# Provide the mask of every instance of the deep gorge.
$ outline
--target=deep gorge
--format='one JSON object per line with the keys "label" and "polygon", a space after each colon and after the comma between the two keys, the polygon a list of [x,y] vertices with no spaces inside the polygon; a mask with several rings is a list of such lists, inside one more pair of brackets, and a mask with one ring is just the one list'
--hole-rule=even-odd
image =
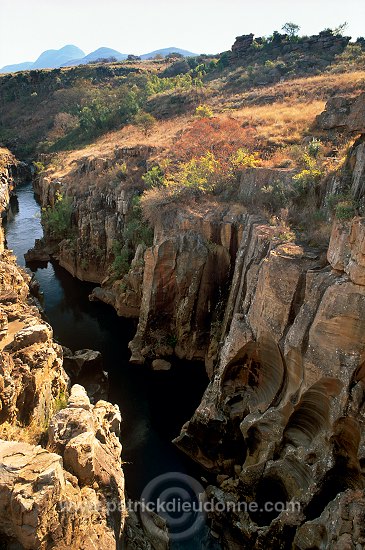
{"label": "deep gorge", "polygon": [[[171,444],[171,440],[177,436],[181,427],[191,416],[199,402],[207,384],[203,365],[177,362],[171,372],[154,373],[144,366],[133,366],[129,364],[128,342],[133,338],[136,327],[134,321],[118,317],[111,307],[103,304],[88,301],[94,285],[79,281],[70,275],[55,262],[31,265],[43,296],[43,305],[47,320],[53,328],[56,341],[72,350],[93,349],[102,352],[104,370],[108,373],[108,400],[119,405],[122,415],[121,439],[123,446],[124,469],[127,481],[126,488],[130,496],[138,499],[143,489],[152,478],[169,471],[193,472],[194,468],[188,459]],[[40,221],[40,207],[35,198],[31,181],[17,187],[16,196],[12,198],[5,231],[7,246],[14,251],[19,265],[25,265],[24,255],[34,244],[34,240],[42,237],[43,233]],[[192,389],[190,382],[192,375],[196,383]]]}
{"label": "deep gorge", "polygon": [[[6,247],[0,237],[0,541],[10,550],[19,542],[22,550],[112,549],[123,550],[268,550],[365,549],[365,94],[358,95],[359,77],[339,79],[338,89],[347,89],[346,97],[331,97],[325,108],[312,89],[325,80],[308,79],[317,118],[306,119],[296,143],[275,149],[270,135],[280,124],[273,124],[260,152],[238,148],[240,138],[250,140],[255,132],[245,118],[238,119],[202,105],[190,116],[175,112],[173,105],[192,107],[182,96],[196,101],[202,90],[164,92],[153,99],[170,120],[159,120],[150,134],[130,124],[74,151],[50,152],[51,144],[40,145],[38,158],[22,164],[8,151],[1,150],[1,214],[6,219]],[[192,476],[211,506],[200,529],[181,542],[159,516],[126,515],[127,497],[138,500],[159,475]],[[277,84],[278,100],[273,102],[264,86],[253,99],[260,117],[271,108],[276,117],[286,84]],[[237,40],[226,62],[238,64],[257,44],[250,35]],[[326,46],[349,41],[332,37],[332,30],[319,40]],[[161,494],[176,490],[175,480],[165,479]],[[281,510],[265,510],[265,504],[298,504]],[[299,111],[311,110],[305,98],[294,107]],[[186,533],[184,525],[175,517],[178,532]],[[251,503],[259,505],[255,511],[239,506]],[[292,86],[302,89],[304,79]]]}

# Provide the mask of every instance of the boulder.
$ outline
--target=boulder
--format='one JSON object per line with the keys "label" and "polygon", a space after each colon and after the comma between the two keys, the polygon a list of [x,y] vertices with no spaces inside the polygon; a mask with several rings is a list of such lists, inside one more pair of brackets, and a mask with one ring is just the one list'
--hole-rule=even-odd
{"label": "boulder", "polygon": [[294,547],[300,550],[309,550],[315,548],[327,548],[332,550],[361,549],[365,547],[365,499],[363,491],[357,491],[349,490],[339,494],[332,503],[331,501],[325,508],[320,517],[312,521],[305,522],[298,530],[294,540]]}
{"label": "boulder", "polygon": [[48,431],[50,447],[63,454],[65,467],[78,478],[83,485],[91,484],[96,481],[103,485],[116,483],[122,493],[124,484],[120,461],[121,447],[119,440],[121,418],[118,406],[100,400],[94,407],[91,403],[84,388],[79,385],[73,385],[67,407],[56,414],[51,420]]}
{"label": "boulder", "polygon": [[170,370],[172,365],[171,364],[170,362],[162,359],[155,359],[152,363],[152,369],[156,371],[166,371]]}
{"label": "boulder", "polygon": [[103,370],[103,362],[101,352],[87,349],[77,351],[73,354],[71,350],[63,347],[63,365],[67,373],[70,375],[72,383],[79,384],[85,388],[91,401],[94,405],[98,400],[107,398],[108,392],[108,375]]}
{"label": "boulder", "polygon": [[61,550],[67,550],[71,548],[107,550],[118,547],[124,523],[124,494],[116,493],[108,497],[90,487],[80,487],[77,479],[63,469],[61,456],[36,446],[24,443],[4,441],[0,440],[0,541],[12,548],[22,547],[27,550],[46,550],[51,547]]}
{"label": "boulder", "polygon": [[324,130],[344,129],[349,132],[354,133],[365,133],[365,93],[363,93],[355,98],[335,97],[330,99],[327,103],[324,112],[317,116],[316,121],[316,126]]}
{"label": "boulder", "polygon": [[[0,532],[10,537],[14,537],[25,549],[44,548],[46,538],[62,541],[63,535],[58,510],[59,504],[67,491],[65,475],[62,466],[62,459],[59,455],[48,452],[40,447],[35,447],[25,443],[0,441]],[[56,535],[59,528],[59,536]]]}
{"label": "boulder", "polygon": [[85,388],[80,385],[76,384],[72,387],[68,402],[68,409],[83,409],[87,411],[90,411],[92,407],[90,401],[89,397],[87,395]]}
{"label": "boulder", "polygon": [[69,441],[78,435],[95,429],[95,423],[94,418],[90,410],[86,410],[83,408],[70,408],[68,407],[60,411],[52,417],[48,430],[49,446],[61,453]]}
{"label": "boulder", "polygon": [[36,324],[27,327],[21,330],[15,334],[13,343],[12,348],[14,351],[23,349],[33,345],[48,342],[52,339],[53,332],[50,326],[46,324]]}
{"label": "boulder", "polygon": [[49,247],[47,247],[43,239],[36,239],[34,247],[27,251],[24,255],[24,257],[27,263],[36,262],[46,262],[50,261],[51,257]]}
{"label": "boulder", "polygon": [[353,283],[361,286],[365,286],[365,217],[357,217],[352,220],[344,222],[337,220],[334,224],[328,251],[328,260],[334,270],[345,272],[350,278]]}
{"label": "boulder", "polygon": [[102,364],[102,354],[98,351],[86,349],[87,350],[77,350],[74,354],[69,350],[64,350],[64,367],[67,373],[73,377],[77,377],[84,371],[88,370],[101,368]]}

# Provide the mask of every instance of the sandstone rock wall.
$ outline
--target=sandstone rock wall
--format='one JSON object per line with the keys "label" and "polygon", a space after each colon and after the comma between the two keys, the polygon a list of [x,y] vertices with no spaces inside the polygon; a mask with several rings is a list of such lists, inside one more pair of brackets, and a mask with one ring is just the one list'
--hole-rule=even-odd
{"label": "sandstone rock wall", "polygon": [[[146,147],[127,149],[128,148],[115,149],[113,158],[104,158],[94,157],[81,159],[66,177],[52,178],[46,173],[35,179],[34,188],[43,206],[54,205],[58,193],[71,198],[74,212],[72,223],[75,230],[72,237],[61,242],[57,254],[60,265],[80,280],[101,283],[109,277],[109,268],[114,256],[114,245],[121,240],[128,213],[133,206],[132,201],[141,187],[141,175],[145,172],[151,149]],[[124,175],[114,174],[111,170],[117,165],[122,165],[127,162],[129,173],[128,182]],[[136,308],[133,286],[129,291],[131,304],[131,309]],[[113,295],[112,302],[116,303],[117,297],[110,284],[107,286]],[[138,307],[134,311],[134,315],[138,315]]]}
{"label": "sandstone rock wall", "polygon": [[[0,422],[28,424],[32,422],[41,426],[48,420],[55,401],[67,391],[68,378],[62,367],[62,348],[52,340],[53,333],[50,326],[42,320],[40,313],[30,296],[29,287],[32,278],[16,265],[16,260],[12,253],[4,248],[4,230],[0,226],[0,314],[1,322],[0,345]],[[4,171],[3,184],[8,189],[4,194],[2,208],[6,211],[15,182],[11,175],[14,171],[15,159],[9,155]]]}
{"label": "sandstone rock wall", "polygon": [[318,116],[316,120],[316,127],[326,132],[335,133],[341,132],[348,136],[360,134],[349,151],[346,162],[341,170],[328,179],[326,190],[326,200],[332,195],[350,193],[354,199],[359,205],[364,206],[365,186],[365,92],[358,97],[352,98],[335,97],[329,100],[326,105],[325,111]]}
{"label": "sandstone rock wall", "polygon": [[[203,204],[201,211],[181,210],[175,217],[173,226],[166,221],[155,227],[153,247],[138,251],[131,271],[123,281],[127,288],[104,284],[93,296],[118,307],[120,314],[139,315],[139,325],[131,346],[133,362],[142,362],[147,358],[164,358],[174,353],[184,359],[205,359],[211,381],[193,418],[184,427],[175,444],[219,478],[209,493],[218,501],[250,499],[259,503],[297,501],[301,509],[281,512],[276,515],[241,512],[230,518],[213,514],[214,528],[226,548],[270,548],[292,546],[309,550],[314,544],[308,533],[315,529],[317,547],[340,548],[342,543],[356,540],[365,545],[365,535],[362,523],[365,456],[365,393],[364,375],[365,353],[364,218],[357,217],[351,223],[335,225],[326,263],[317,250],[302,245],[283,242],[273,226],[235,206],[210,207],[205,210]],[[81,261],[85,258],[89,280],[101,280],[105,275],[106,256],[99,265],[93,253],[100,246],[106,253],[122,228],[118,226],[118,193],[109,186],[102,190],[96,187],[75,194],[76,224],[80,240],[75,258],[65,244],[61,246],[60,261],[72,272],[83,279]],[[362,136],[348,158],[348,173],[353,194],[363,196],[364,161],[361,150]],[[39,193],[45,203],[52,202],[57,185],[43,180]],[[253,191],[260,184],[250,171],[246,171],[239,192]],[[273,174],[267,170],[260,170],[260,181],[269,181]],[[357,131],[360,126],[355,115],[348,130]],[[76,440],[69,448],[70,457],[77,456]],[[326,523],[338,513],[342,514],[335,526]],[[347,125],[351,108],[339,126]],[[95,166],[105,161],[96,158]],[[353,528],[344,522],[355,522]]]}
{"label": "sandstone rock wall", "polygon": [[1,218],[7,217],[6,216],[11,194],[15,188],[15,185],[31,179],[31,168],[25,163],[19,162],[9,150],[0,148],[0,210]]}
{"label": "sandstone rock wall", "polygon": [[218,305],[222,303],[226,294],[245,217],[243,207],[226,205],[211,208],[209,204],[196,211],[181,209],[173,223],[163,221],[154,227],[154,242],[152,247],[147,249],[142,245],[136,246],[135,255],[128,273],[116,282],[109,274],[115,251],[115,244],[123,240],[124,228],[133,205],[133,197],[144,188],[141,177],[149,162],[150,149],[142,148],[135,150],[122,150],[116,154],[129,165],[128,179],[116,185],[106,179],[103,186],[94,184],[83,187],[79,181],[83,173],[97,180],[111,164],[115,163],[116,159],[85,159],[63,180],[51,180],[46,175],[35,181],[35,189],[44,205],[54,204],[56,193],[60,192],[73,198],[75,238],[61,242],[57,256],[61,266],[80,279],[102,283],[92,292],[91,299],[103,301],[113,306],[120,316],[139,318],[137,334],[131,344],[132,362],[141,363],[147,358],[151,359],[167,357],[174,354],[182,358],[203,360],[209,346],[210,334]]}
{"label": "sandstone rock wall", "polygon": [[252,215],[246,222],[237,254],[231,287],[219,338],[222,344],[217,355],[212,355],[212,379],[194,416],[183,428],[175,443],[192,458],[217,475],[217,485],[209,488],[210,496],[219,502],[250,500],[260,503],[297,501],[301,508],[274,514],[237,513],[229,520],[222,514],[212,514],[213,525],[225,548],[277,548],[285,540],[302,550],[316,547],[339,548],[365,544],[365,532],[363,524],[363,501],[365,453],[365,387],[363,382],[365,354],[365,301],[364,254],[365,248],[364,217],[356,217],[352,221],[335,223],[329,248],[327,265],[316,251],[296,244],[281,244],[275,240],[274,229]]}
{"label": "sandstone rock wall", "polygon": [[61,549],[77,548],[82,549],[96,548],[103,549],[119,548],[125,518],[124,479],[120,464],[121,445],[118,438],[121,417],[117,408],[102,400],[92,407],[84,389],[80,386],[73,386],[67,407],[53,416],[49,429],[49,450],[25,443],[0,440],[0,535],[9,545],[13,542],[21,543],[22,547],[29,550],[54,548]]}
{"label": "sandstone rock wall", "polygon": [[358,133],[365,133],[365,113],[364,109],[365,103],[365,93],[364,93],[354,98],[348,98],[335,96],[328,101],[325,108],[325,111],[319,115],[316,120],[316,123],[318,127],[324,130],[335,130],[343,129],[349,132]]}
{"label": "sandstone rock wall", "polygon": [[163,227],[155,228],[155,239],[154,246],[146,251],[144,259],[143,292],[137,333],[130,345],[132,353],[131,362],[143,362],[146,357],[162,357],[174,354],[181,358],[204,360],[208,348],[212,326],[219,310],[225,300],[237,249],[237,243],[242,233],[246,215],[240,206],[226,206],[216,208],[215,212],[195,213],[179,212],[174,222],[174,228]]}

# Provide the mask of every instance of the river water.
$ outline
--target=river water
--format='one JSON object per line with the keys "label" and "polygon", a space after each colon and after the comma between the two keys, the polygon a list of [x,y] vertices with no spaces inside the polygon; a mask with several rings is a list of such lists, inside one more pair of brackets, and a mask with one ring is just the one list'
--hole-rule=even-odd
{"label": "river water", "polygon": [[[119,318],[110,306],[89,301],[88,297],[94,285],[78,281],[53,262],[44,267],[31,267],[44,295],[44,309],[57,341],[73,351],[87,348],[101,351],[103,356],[104,370],[108,372],[110,387],[109,401],[119,404],[123,419],[121,436],[126,486],[129,496],[138,500],[145,486],[157,476],[171,472],[180,472],[198,477],[200,473],[192,462],[171,443],[172,438],[178,435],[180,428],[190,417],[199,403],[208,381],[202,364],[179,362],[168,372],[153,372],[146,367],[133,366],[128,363],[129,354],[127,346],[136,328],[134,321]],[[20,265],[25,266],[24,253],[34,245],[34,240],[43,236],[40,220],[40,207],[36,200],[30,183],[17,187],[17,197],[13,197],[6,227],[7,246],[14,252]],[[188,548],[199,548],[193,544]]]}

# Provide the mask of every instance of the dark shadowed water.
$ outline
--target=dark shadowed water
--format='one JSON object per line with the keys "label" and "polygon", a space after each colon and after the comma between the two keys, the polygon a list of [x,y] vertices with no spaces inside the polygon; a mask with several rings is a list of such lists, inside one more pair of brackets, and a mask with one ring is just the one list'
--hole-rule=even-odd
{"label": "dark shadowed water", "polygon": [[[101,351],[104,361],[104,369],[109,373],[110,389],[109,401],[119,404],[123,419],[121,440],[123,445],[123,460],[127,462],[124,466],[127,492],[134,498],[139,498],[146,484],[157,476],[169,472],[181,472],[195,476],[199,475],[193,463],[169,441],[179,434],[180,428],[191,416],[199,402],[207,383],[207,377],[201,364],[180,362],[171,371],[154,373],[145,367],[131,366],[128,362],[129,354],[127,346],[135,331],[135,323],[130,320],[119,318],[111,307],[87,300],[93,285],[78,281],[55,263],[49,263],[47,267],[32,269],[44,295],[44,308],[48,319],[54,330],[54,336],[57,341],[73,350],[88,348]],[[30,183],[17,187],[17,198],[13,197],[6,227],[7,247],[14,251],[20,265],[24,266],[24,253],[34,245],[34,239],[42,237],[40,210]],[[188,547],[192,549],[202,547],[191,542]]]}

